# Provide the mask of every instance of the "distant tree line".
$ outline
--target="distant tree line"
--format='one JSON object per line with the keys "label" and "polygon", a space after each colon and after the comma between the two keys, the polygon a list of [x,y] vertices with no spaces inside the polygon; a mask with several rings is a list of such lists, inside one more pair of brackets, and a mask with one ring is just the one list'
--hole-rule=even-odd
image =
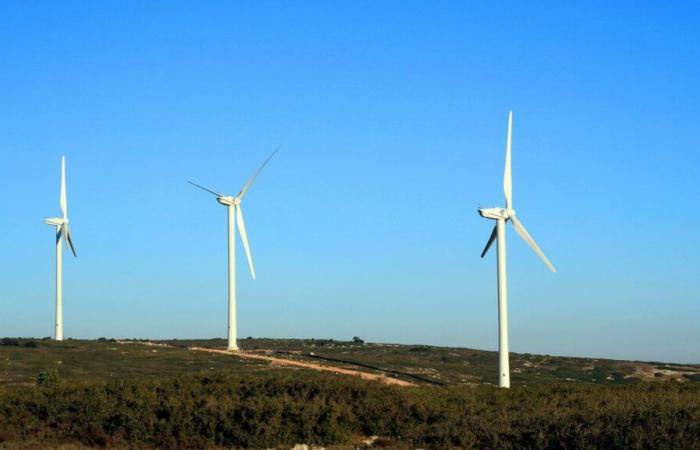
{"label": "distant tree line", "polygon": [[5,337],[5,338],[0,339],[0,346],[18,347],[20,346],[28,348],[38,348],[38,343],[32,339],[28,339],[14,338]]}
{"label": "distant tree line", "polygon": [[55,372],[42,372],[35,387],[0,388],[0,448],[33,441],[38,448],[56,443],[74,442],[89,446],[147,448],[202,448],[212,446],[264,448],[300,443],[326,445],[336,444],[355,445],[359,436],[379,435],[391,448],[595,448],[616,449],[639,448],[700,448],[700,385],[695,383],[641,383],[621,386],[577,385],[571,384],[501,390],[487,386],[461,386],[404,388],[304,371],[240,376],[225,374],[189,376],[153,381],[117,381],[106,383],[69,382],[58,378]]}

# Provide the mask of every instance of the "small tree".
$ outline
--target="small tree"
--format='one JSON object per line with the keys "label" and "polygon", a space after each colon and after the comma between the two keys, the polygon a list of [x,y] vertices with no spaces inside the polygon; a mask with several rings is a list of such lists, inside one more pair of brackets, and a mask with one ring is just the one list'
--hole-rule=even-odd
{"label": "small tree", "polygon": [[353,338],[353,342],[357,344],[364,344],[364,340],[357,336],[356,336],[354,337]]}
{"label": "small tree", "polygon": [[1,342],[0,340],[0,345],[5,346],[19,346],[19,340],[14,338],[2,338]]}
{"label": "small tree", "polygon": [[59,380],[59,377],[57,371],[53,370],[48,371],[40,372],[37,378],[37,385],[44,386],[56,384]]}

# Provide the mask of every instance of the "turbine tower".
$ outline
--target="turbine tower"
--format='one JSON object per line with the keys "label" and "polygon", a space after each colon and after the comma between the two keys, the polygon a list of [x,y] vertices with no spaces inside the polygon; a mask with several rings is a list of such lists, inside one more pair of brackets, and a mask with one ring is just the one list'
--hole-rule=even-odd
{"label": "turbine tower", "polygon": [[237,196],[228,196],[214,191],[191,181],[189,183],[216,196],[217,202],[227,207],[228,211],[228,342],[227,349],[237,351],[236,294],[235,236],[236,224],[238,227],[250,270],[253,279],[256,278],[252,257],[250,249],[241,206],[242,200],[249,189],[259,174],[272,157],[279,151],[279,146],[262,164],[243,187]]}
{"label": "turbine tower", "polygon": [[516,216],[512,201],[511,150],[512,132],[512,110],[508,117],[508,131],[506,149],[504,180],[505,208],[490,208],[477,210],[482,217],[498,221],[497,222],[481,255],[482,259],[496,239],[497,241],[497,264],[498,298],[499,336],[499,388],[510,388],[508,337],[507,302],[506,258],[505,223],[510,221],[518,235],[528,244],[551,271],[556,273],[556,270]]}
{"label": "turbine tower", "polygon": [[55,227],[56,231],[56,298],[55,321],[55,340],[59,341],[63,340],[62,292],[62,241],[65,241],[67,247],[69,247],[75,257],[77,257],[73,243],[67,215],[67,202],[65,172],[65,157],[61,157],[61,166],[60,195],[59,201],[62,217],[56,218],[45,219],[44,222],[49,225]]}

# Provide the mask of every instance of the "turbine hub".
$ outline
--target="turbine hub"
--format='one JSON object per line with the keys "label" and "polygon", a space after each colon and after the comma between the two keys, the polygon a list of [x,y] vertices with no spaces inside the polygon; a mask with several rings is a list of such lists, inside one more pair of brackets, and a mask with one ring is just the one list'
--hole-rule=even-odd
{"label": "turbine hub", "polygon": [[60,226],[69,221],[67,219],[59,218],[50,218],[44,220],[44,223],[51,226]]}
{"label": "turbine hub", "polygon": [[509,210],[505,208],[501,208],[495,207],[497,208],[484,208],[478,209],[479,216],[489,219],[495,220],[502,219],[507,220],[510,216],[515,215],[514,210]]}

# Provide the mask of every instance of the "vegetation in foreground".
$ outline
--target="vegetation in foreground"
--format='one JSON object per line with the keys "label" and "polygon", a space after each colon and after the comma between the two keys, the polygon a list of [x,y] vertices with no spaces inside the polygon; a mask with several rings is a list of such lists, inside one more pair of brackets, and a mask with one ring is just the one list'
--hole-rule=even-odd
{"label": "vegetation in foreground", "polygon": [[398,448],[700,448],[700,386],[696,383],[639,383],[627,385],[549,385],[502,390],[488,386],[466,386],[399,388],[350,378],[304,371],[277,371],[244,375],[217,374],[182,376],[149,381],[69,382],[49,377],[36,386],[0,388],[0,446],[21,446],[22,442],[71,443],[100,447],[204,448],[214,446],[254,448],[289,447],[297,443],[352,447],[373,434],[382,438],[374,444]]}

